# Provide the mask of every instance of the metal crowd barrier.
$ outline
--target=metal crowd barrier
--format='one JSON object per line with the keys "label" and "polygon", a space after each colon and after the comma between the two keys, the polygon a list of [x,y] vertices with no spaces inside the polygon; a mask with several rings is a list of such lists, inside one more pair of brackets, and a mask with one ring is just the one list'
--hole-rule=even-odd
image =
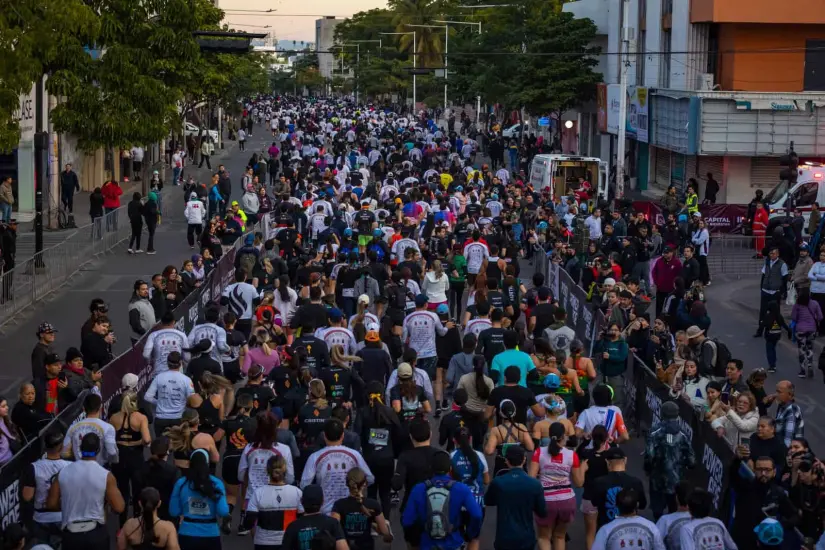
{"label": "metal crowd barrier", "polygon": [[[44,250],[30,258],[17,262],[14,268],[0,274],[0,325],[9,321],[18,313],[36,303],[63,285],[86,264],[99,256],[112,250],[131,235],[131,228],[128,217],[126,205],[93,220],[90,224],[75,229],[60,243]],[[172,215],[181,204],[167,197],[168,200],[161,201],[161,216]]]}

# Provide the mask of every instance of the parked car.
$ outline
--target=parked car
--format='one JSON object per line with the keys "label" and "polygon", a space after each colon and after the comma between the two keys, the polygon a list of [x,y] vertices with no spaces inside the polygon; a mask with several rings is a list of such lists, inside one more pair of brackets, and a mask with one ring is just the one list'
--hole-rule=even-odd
{"label": "parked car", "polygon": [[[505,138],[516,138],[520,136],[521,130],[521,124],[517,123],[507,128],[502,131],[502,136]],[[531,129],[529,122],[525,122],[524,125],[525,131],[529,133]]]}
{"label": "parked car", "polygon": [[[185,136],[191,136],[200,137],[201,133],[201,129],[194,124],[190,122],[185,122],[184,132]],[[219,136],[217,130],[207,130],[206,128],[202,128],[203,132],[208,134],[215,143],[217,143]]]}

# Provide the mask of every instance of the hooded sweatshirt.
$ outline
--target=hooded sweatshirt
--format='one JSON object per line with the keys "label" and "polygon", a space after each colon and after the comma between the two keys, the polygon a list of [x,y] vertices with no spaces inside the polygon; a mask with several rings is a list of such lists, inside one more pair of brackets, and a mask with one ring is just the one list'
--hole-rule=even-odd
{"label": "hooded sweatshirt", "polygon": [[428,296],[428,302],[437,304],[447,302],[447,292],[449,288],[449,278],[446,273],[442,273],[440,279],[437,279],[435,273],[431,271],[426,273],[422,291]]}
{"label": "hooded sweatshirt", "polygon": [[190,198],[186,205],[184,213],[187,219],[187,223],[190,225],[202,225],[205,213],[205,209],[203,204],[197,197],[196,193],[190,193]]}
{"label": "hooded sweatshirt", "polygon": [[243,196],[241,201],[241,205],[244,211],[248,214],[257,214],[260,208],[260,203],[259,198],[257,194],[253,192],[247,191]]}
{"label": "hooded sweatshirt", "polygon": [[554,350],[565,352],[565,359],[569,357],[570,353],[570,346],[575,337],[575,331],[569,327],[562,321],[554,323],[544,330],[544,335],[548,340]]}

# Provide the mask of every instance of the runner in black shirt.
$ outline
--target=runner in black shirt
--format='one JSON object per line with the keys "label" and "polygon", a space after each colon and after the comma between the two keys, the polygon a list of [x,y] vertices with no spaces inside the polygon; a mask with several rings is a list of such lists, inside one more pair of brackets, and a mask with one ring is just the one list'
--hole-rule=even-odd
{"label": "runner in black shirt", "polygon": [[251,366],[248,372],[248,378],[247,385],[240,388],[236,391],[236,402],[238,402],[241,395],[250,395],[253,401],[252,408],[249,414],[254,418],[259,411],[264,411],[268,410],[270,406],[270,402],[274,400],[275,394],[271,387],[263,384],[264,374],[264,370],[262,366],[256,364]]}
{"label": "runner in black shirt", "polygon": [[337,550],[347,549],[346,537],[339,521],[334,518],[320,513],[324,500],[323,489],[318,485],[309,485],[303,490],[302,503],[304,510],[304,515],[291,523],[285,530],[282,543],[281,550],[311,550],[313,546],[312,541],[317,535],[325,536],[335,540]]}
{"label": "runner in black shirt", "polygon": [[319,372],[330,365],[330,357],[327,344],[319,338],[315,337],[313,333],[316,328],[315,324],[308,320],[301,327],[301,336],[293,340],[293,348],[298,347],[303,347],[307,353],[307,365],[313,372]]}
{"label": "runner in black shirt", "polygon": [[505,385],[494,388],[488,399],[488,417],[495,417],[496,412],[500,410],[500,406],[503,401],[508,400],[512,401],[516,408],[516,414],[513,420],[517,423],[526,424],[528,408],[534,408],[534,412],[538,415],[543,415],[544,411],[542,406],[536,402],[534,393],[529,389],[519,385],[520,372],[517,366],[511,366],[506,368],[504,373],[505,381]]}
{"label": "runner in black shirt", "polygon": [[331,517],[339,520],[346,536],[350,549],[356,549],[373,550],[375,546],[371,531],[371,527],[374,523],[377,531],[382,534],[386,543],[390,545],[393,539],[383,515],[381,505],[377,500],[370,498],[364,498],[363,493],[367,486],[367,481],[364,471],[356,467],[347,472],[346,482],[351,495],[334,503]]}
{"label": "runner in black shirt", "polygon": [[[416,485],[432,478],[433,474],[432,467],[432,460],[435,454],[445,451],[430,446],[431,429],[428,419],[415,419],[410,423],[409,430],[413,444],[413,448],[402,452],[398,458],[392,484],[394,490],[399,491],[403,488],[405,492],[400,509],[402,515],[412,488]],[[405,539],[414,546],[418,546],[418,539],[414,537],[412,541],[408,536],[408,528],[405,528]]]}
{"label": "runner in black shirt", "polygon": [[290,328],[295,330],[300,328],[307,323],[311,323],[313,329],[326,326],[328,322],[327,314],[327,310],[321,301],[321,288],[314,286],[310,288],[310,303],[299,307],[295,312],[290,323]]}
{"label": "runner in black shirt", "polygon": [[529,326],[532,330],[534,338],[541,338],[545,329],[555,322],[554,316],[556,308],[550,301],[551,295],[550,290],[545,287],[541,287],[537,294],[538,301],[537,305],[533,307],[530,313]]}
{"label": "runner in black shirt", "polygon": [[501,327],[501,322],[503,317],[503,313],[501,309],[493,309],[490,315],[490,318],[493,326],[481,331],[478,336],[478,342],[476,352],[483,355],[488,365],[492,365],[492,362],[495,355],[506,350],[504,343],[504,335],[508,330]]}
{"label": "runner in black shirt", "polygon": [[223,519],[221,527],[225,534],[229,534],[231,529],[231,513],[238,500],[240,492],[240,482],[238,478],[238,468],[243,450],[255,432],[256,426],[256,420],[250,416],[250,412],[253,408],[253,399],[249,392],[237,395],[235,415],[225,419],[222,426],[224,432],[225,448],[221,470],[226,489],[226,497],[230,510],[230,515]]}
{"label": "runner in black shirt", "polygon": [[615,496],[623,489],[635,489],[639,497],[638,509],[642,511],[647,505],[644,486],[641,480],[625,472],[627,460],[625,453],[621,448],[615,447],[602,452],[602,456],[607,462],[609,472],[595,480],[592,485],[590,494],[592,505],[598,508],[598,527],[602,526],[616,518],[619,514]]}
{"label": "runner in black shirt", "polygon": [[375,214],[369,210],[370,206],[370,201],[364,201],[359,212],[356,213],[355,217],[355,221],[359,234],[358,241],[359,249],[362,254],[365,250],[371,239],[373,226],[376,220]]}

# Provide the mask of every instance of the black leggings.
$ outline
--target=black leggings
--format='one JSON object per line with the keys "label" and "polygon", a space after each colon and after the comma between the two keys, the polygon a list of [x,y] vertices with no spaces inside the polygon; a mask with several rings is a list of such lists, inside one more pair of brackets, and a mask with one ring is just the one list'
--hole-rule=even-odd
{"label": "black leggings", "polygon": [[112,465],[112,472],[115,478],[118,488],[122,495],[126,504],[124,511],[119,514],[120,526],[124,525],[128,517],[127,512],[130,500],[134,500],[134,510],[137,510],[137,494],[133,494],[132,489],[139,486],[137,476],[144,462],[143,455],[143,445],[135,446],[118,446],[119,456],[119,461]]}
{"label": "black leggings", "polygon": [[390,483],[394,473],[393,460],[387,462],[371,463],[368,464],[375,478],[375,482],[368,487],[368,496],[371,498],[376,498],[380,501],[385,518],[389,521],[391,509],[391,490]]}
{"label": "black leggings", "polygon": [[136,224],[132,223],[131,226],[131,235],[128,248],[136,250],[140,249],[141,236],[142,230],[142,224]]}
{"label": "black leggings", "polygon": [[[96,528],[90,531],[79,533],[72,533],[67,530],[63,530],[62,543],[62,550],[109,550],[110,546],[110,540],[107,525],[99,524]],[[219,549],[208,549],[210,550],[220,550]]]}
{"label": "black leggings", "polygon": [[460,316],[462,312],[462,300],[465,287],[465,283],[461,282],[450,282],[449,297],[449,305],[451,317],[455,318],[456,320],[460,320]]}
{"label": "black leggings", "polygon": [[201,231],[203,228],[202,224],[193,224],[189,223],[187,229],[187,240],[190,247],[195,245],[196,240],[200,238]]}

